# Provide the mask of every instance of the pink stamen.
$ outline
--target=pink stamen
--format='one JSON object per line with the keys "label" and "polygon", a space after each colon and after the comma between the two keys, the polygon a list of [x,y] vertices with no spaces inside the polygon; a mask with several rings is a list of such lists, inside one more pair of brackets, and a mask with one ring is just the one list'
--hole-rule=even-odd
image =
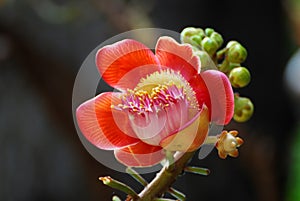
{"label": "pink stamen", "polygon": [[151,92],[145,91],[143,89],[137,90],[129,90],[121,97],[121,104],[111,107],[128,113],[131,125],[134,131],[139,138],[145,142],[152,145],[159,145],[160,141],[170,134],[184,126],[189,120],[189,116],[190,109],[195,110],[199,110],[199,108],[194,106],[188,97],[183,87],[179,87],[171,82],[170,84],[160,85],[156,87],[152,88]]}

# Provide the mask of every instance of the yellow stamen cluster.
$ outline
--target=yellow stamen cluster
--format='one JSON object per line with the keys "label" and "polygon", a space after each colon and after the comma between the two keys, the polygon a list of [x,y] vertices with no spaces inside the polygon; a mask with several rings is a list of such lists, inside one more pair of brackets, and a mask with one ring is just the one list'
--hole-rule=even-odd
{"label": "yellow stamen cluster", "polygon": [[188,81],[179,73],[181,72],[176,72],[172,70],[168,69],[164,70],[163,70],[155,72],[149,75],[145,78],[142,78],[139,83],[135,89],[135,90],[139,90],[141,89],[146,91],[150,94],[151,94],[153,89],[157,87],[162,86],[168,87],[172,85],[174,85],[179,89],[183,89],[183,91],[189,101],[191,106],[200,108],[199,107],[199,105],[195,95],[195,93],[193,89],[190,85]]}

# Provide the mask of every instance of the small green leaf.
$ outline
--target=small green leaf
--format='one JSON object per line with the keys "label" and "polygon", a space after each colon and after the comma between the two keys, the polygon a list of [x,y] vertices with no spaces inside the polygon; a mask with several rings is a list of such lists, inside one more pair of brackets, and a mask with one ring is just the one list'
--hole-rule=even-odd
{"label": "small green leaf", "polygon": [[184,170],[186,172],[197,174],[204,175],[206,176],[210,174],[210,170],[206,168],[197,167],[189,166],[187,167],[185,167]]}

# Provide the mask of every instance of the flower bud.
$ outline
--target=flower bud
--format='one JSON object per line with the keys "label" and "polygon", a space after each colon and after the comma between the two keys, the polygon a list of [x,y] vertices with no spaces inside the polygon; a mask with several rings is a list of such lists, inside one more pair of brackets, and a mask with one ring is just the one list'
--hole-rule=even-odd
{"label": "flower bud", "polygon": [[205,31],[206,36],[210,37],[213,32],[214,34],[214,29],[210,28],[206,28]]}
{"label": "flower bud", "polygon": [[232,69],[229,74],[229,79],[231,83],[232,86],[236,88],[240,88],[244,87],[248,85],[251,79],[251,77],[250,73],[247,68],[243,67],[237,67]]}
{"label": "flower bud", "polygon": [[213,32],[210,36],[211,39],[217,42],[219,48],[220,47],[221,47],[223,43],[224,42],[222,37],[219,33],[215,32]]}
{"label": "flower bud", "polygon": [[234,103],[234,115],[233,119],[238,122],[245,122],[250,119],[254,111],[254,107],[253,104],[250,99],[245,97],[241,97],[237,94],[235,94]]}
{"label": "flower bud", "polygon": [[201,45],[202,37],[199,35],[194,35],[190,37],[191,42],[192,40],[192,45],[200,46]]}
{"label": "flower bud", "polygon": [[217,69],[214,63],[211,58],[206,51],[205,51],[197,50],[199,51],[195,51],[194,54],[199,57],[199,58],[201,62],[201,71],[209,70],[210,69],[215,69],[213,70]]}
{"label": "flower bud", "polygon": [[234,63],[240,63],[244,62],[247,56],[247,52],[245,48],[240,44],[238,43],[233,44],[235,43],[231,44],[228,50],[227,56],[227,60],[228,58],[229,62]]}
{"label": "flower bud", "polygon": [[191,43],[192,41],[191,42],[191,37],[197,35],[203,38],[204,36],[204,31],[200,28],[188,27],[186,28],[181,32],[180,37],[182,43]]}
{"label": "flower bud", "polygon": [[226,48],[229,48],[234,45],[239,44],[237,41],[229,41],[226,46]]}
{"label": "flower bud", "polygon": [[210,55],[213,55],[216,51],[218,49],[218,45],[217,42],[208,37],[206,37],[202,40],[201,44],[202,48]]}

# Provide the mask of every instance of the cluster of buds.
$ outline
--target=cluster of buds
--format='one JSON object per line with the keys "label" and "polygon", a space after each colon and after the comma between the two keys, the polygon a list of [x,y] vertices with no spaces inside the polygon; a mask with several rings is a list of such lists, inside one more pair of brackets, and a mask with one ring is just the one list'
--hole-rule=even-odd
{"label": "cluster of buds", "polygon": [[[190,27],[184,29],[181,33],[181,43],[187,43],[193,46],[195,55],[196,55],[200,58],[203,70],[212,68],[216,68],[221,71],[227,75],[231,83],[232,87],[236,88],[236,89],[245,87],[249,84],[251,79],[251,75],[248,69],[241,65],[247,58],[247,51],[239,42],[235,41],[229,41],[226,46],[222,48],[224,41],[221,35],[213,29],[209,28],[205,29]],[[235,106],[234,115],[233,119],[238,122],[244,122],[250,119],[254,111],[254,107],[250,99],[236,94],[235,97]]]}

